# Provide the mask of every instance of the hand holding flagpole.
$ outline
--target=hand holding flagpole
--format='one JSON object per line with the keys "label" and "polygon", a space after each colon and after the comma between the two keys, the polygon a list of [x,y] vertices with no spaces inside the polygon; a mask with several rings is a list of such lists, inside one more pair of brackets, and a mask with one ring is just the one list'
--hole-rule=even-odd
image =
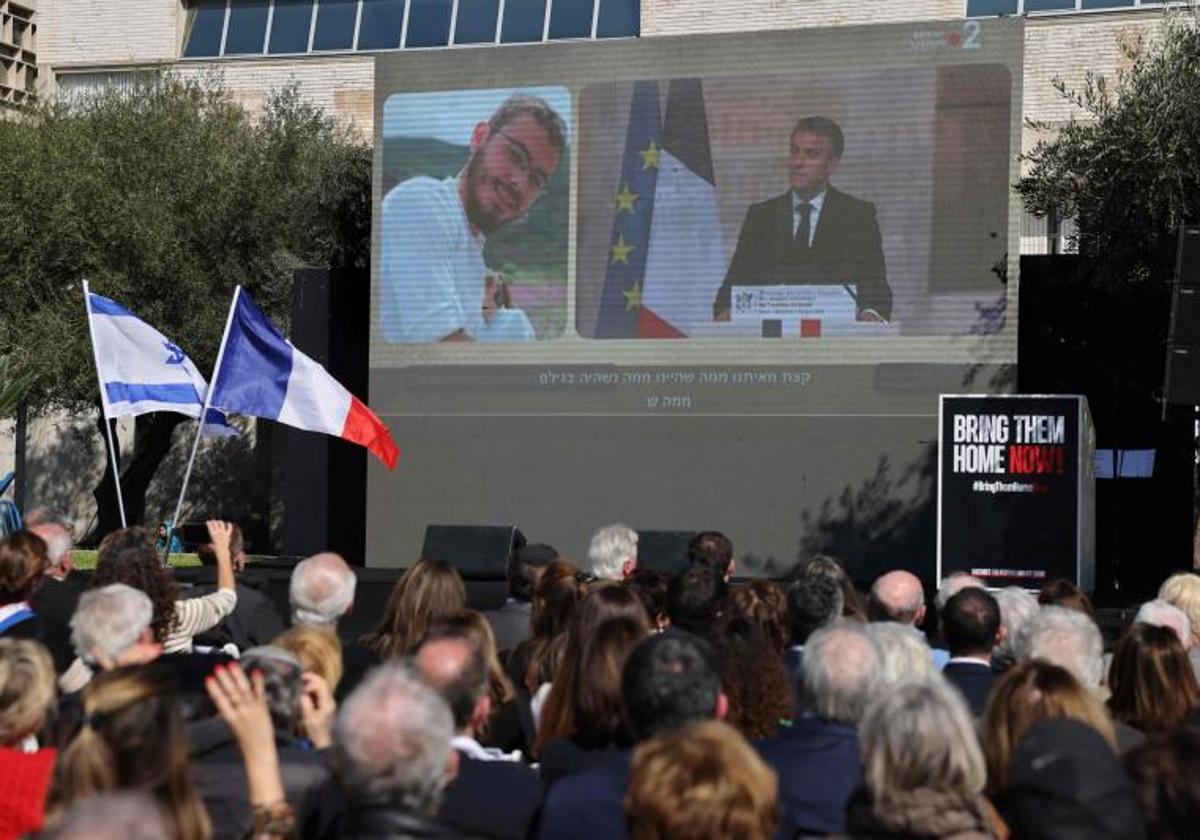
{"label": "hand holding flagpole", "polygon": [[163,561],[164,565],[168,562],[174,530],[179,518],[197,452],[200,439],[216,387],[222,361],[242,287],[238,285],[235,289],[214,367],[206,392],[179,495],[173,516],[168,524]]}

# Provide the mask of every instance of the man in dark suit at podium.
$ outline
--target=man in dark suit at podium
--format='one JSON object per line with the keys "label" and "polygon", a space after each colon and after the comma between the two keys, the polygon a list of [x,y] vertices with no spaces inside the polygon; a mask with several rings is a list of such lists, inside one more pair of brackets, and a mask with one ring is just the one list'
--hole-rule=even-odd
{"label": "man in dark suit at podium", "polygon": [[886,279],[886,268],[874,205],[835,189],[829,181],[839,168],[845,141],[840,127],[827,117],[811,116],[799,120],[792,131],[789,158],[790,188],[786,193],[751,206],[747,212],[731,263],[713,306],[715,321],[729,320],[734,286],[846,284],[855,301],[859,321],[885,321],[891,318],[892,294]]}

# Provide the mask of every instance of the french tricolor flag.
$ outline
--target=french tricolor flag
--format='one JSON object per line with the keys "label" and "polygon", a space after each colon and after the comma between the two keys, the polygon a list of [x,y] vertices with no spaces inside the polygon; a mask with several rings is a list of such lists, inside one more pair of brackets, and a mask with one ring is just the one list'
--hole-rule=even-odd
{"label": "french tricolor flag", "polygon": [[224,410],[269,419],[301,429],[333,435],[364,446],[392,469],[397,462],[399,451],[388,429],[378,416],[340,384],[320,365],[298,350],[282,335],[239,286],[236,291],[224,339],[212,379],[211,406]]}

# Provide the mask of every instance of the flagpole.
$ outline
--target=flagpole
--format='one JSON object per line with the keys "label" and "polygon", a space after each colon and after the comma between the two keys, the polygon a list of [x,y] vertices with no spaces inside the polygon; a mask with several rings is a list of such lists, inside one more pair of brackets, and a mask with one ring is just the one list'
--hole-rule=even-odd
{"label": "flagpole", "polygon": [[110,420],[108,402],[101,370],[91,309],[89,285],[87,279],[82,279],[81,283],[84,294],[86,312],[101,402],[103,421],[113,473],[122,529],[127,527],[126,517],[121,486],[119,469]]}
{"label": "flagpole", "polygon": [[175,527],[178,522],[197,451],[200,438],[217,384],[218,377],[229,334],[241,291],[241,284],[236,287],[215,362],[214,369],[209,381],[203,405],[198,420],[198,424],[174,514],[168,526],[163,560],[164,566],[168,560]]}

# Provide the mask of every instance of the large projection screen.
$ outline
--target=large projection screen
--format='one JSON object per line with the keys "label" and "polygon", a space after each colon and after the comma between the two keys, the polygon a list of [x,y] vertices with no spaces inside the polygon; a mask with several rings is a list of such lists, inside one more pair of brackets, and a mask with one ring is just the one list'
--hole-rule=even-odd
{"label": "large projection screen", "polygon": [[966,21],[395,53],[377,57],[370,400],[402,446],[401,464],[393,474],[373,464],[369,473],[367,563],[403,567],[417,558],[426,524],[510,524],[582,561],[593,529],[617,520],[641,529],[720,529],[730,536],[747,573],[783,573],[805,554],[840,553],[862,577],[881,564],[933,572],[938,394],[1006,390],[1015,382],[1019,203],[1012,190],[1020,147],[1023,31],[1020,20]]}

